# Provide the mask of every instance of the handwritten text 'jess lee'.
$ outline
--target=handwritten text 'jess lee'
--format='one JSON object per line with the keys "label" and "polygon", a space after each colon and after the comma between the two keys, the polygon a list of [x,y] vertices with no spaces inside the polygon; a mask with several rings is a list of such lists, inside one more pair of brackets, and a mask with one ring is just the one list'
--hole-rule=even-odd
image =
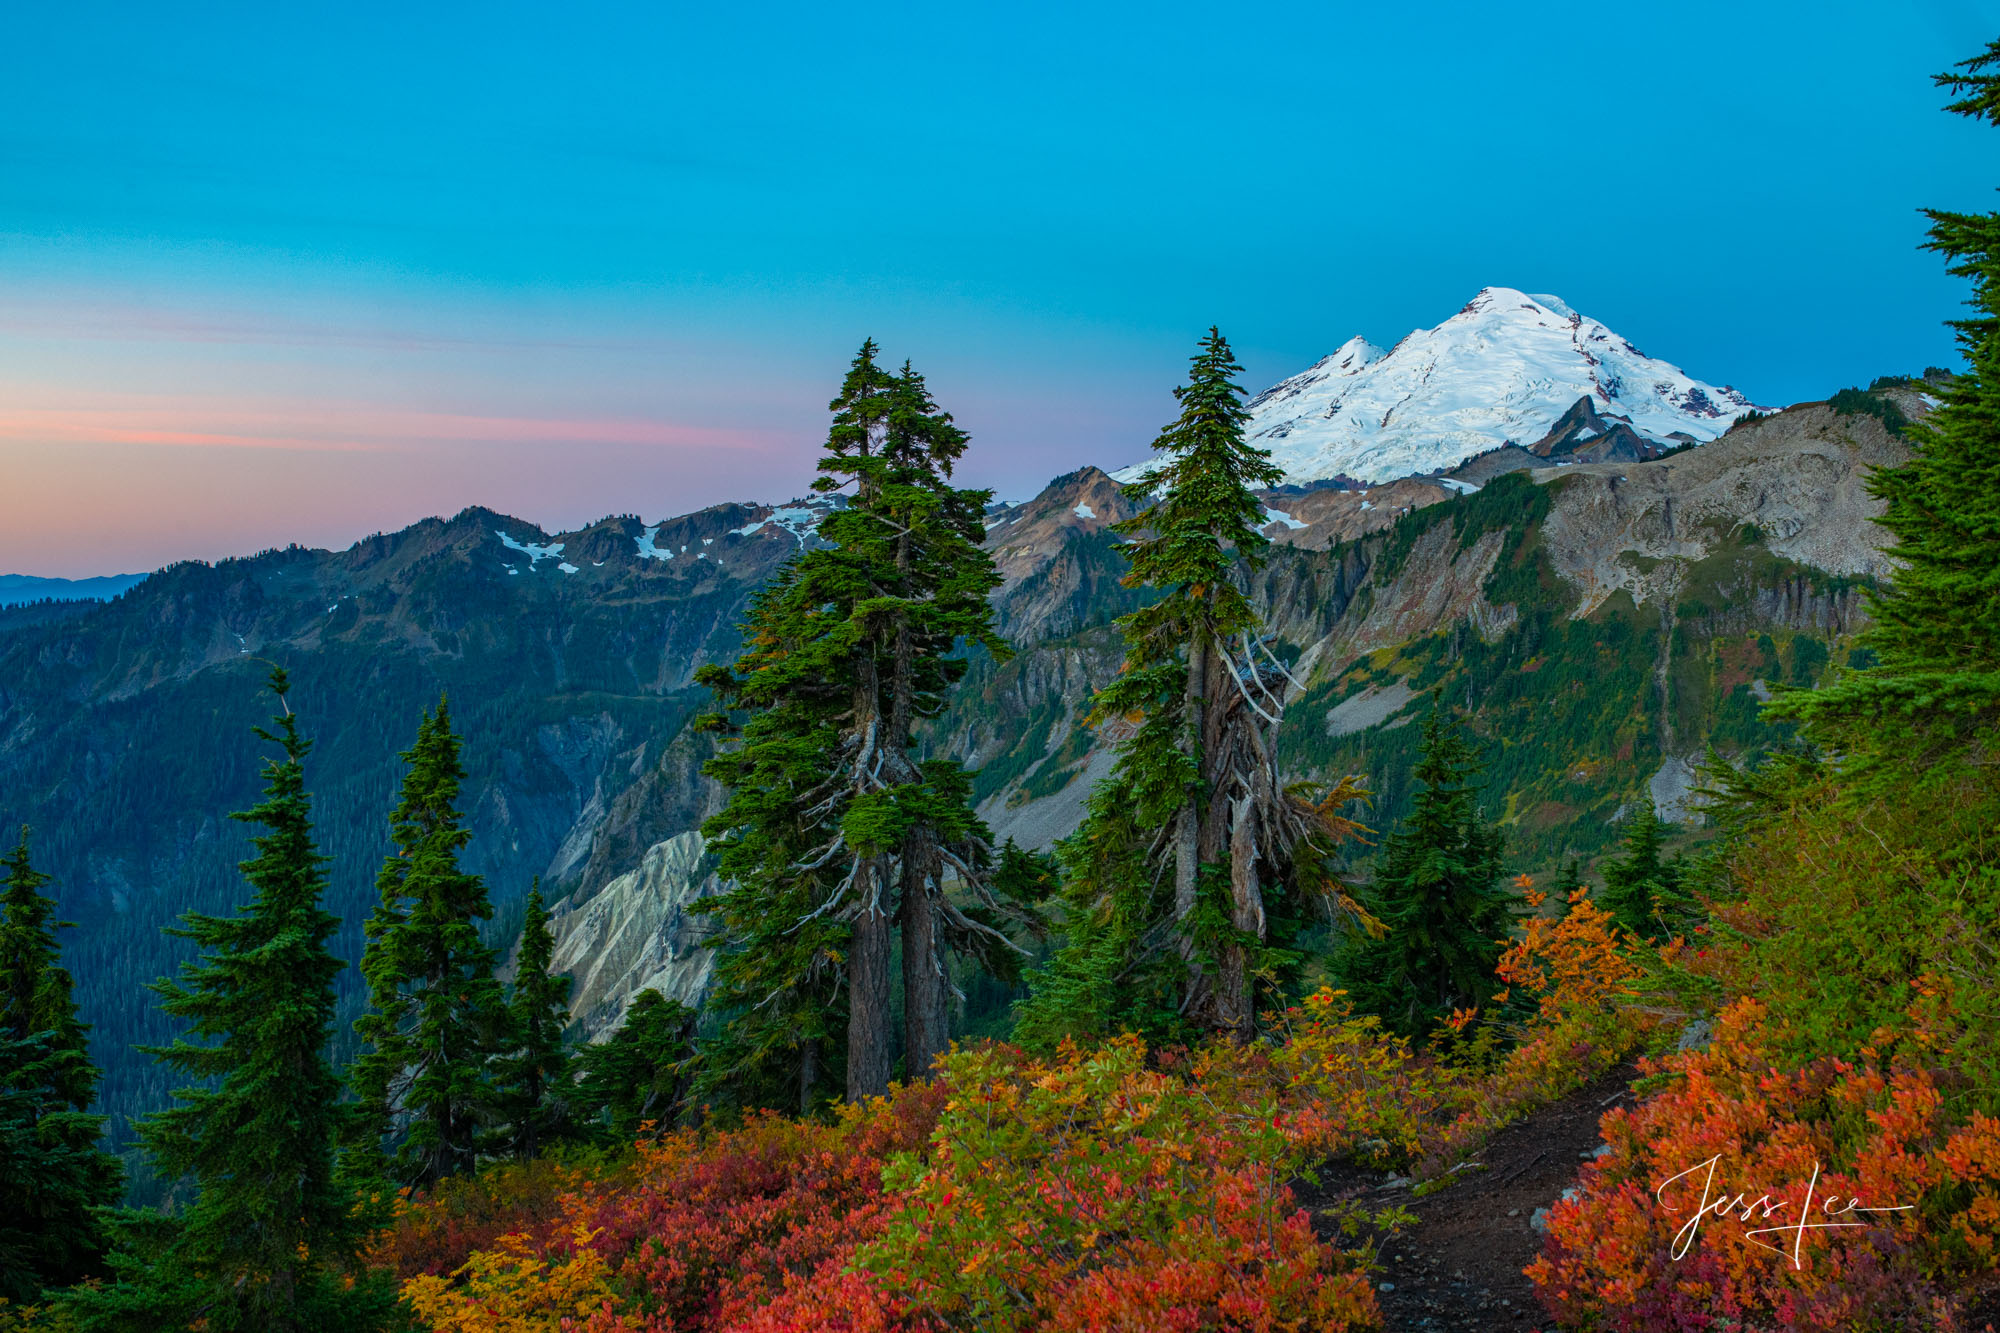
{"label": "handwritten text 'jess lee'", "polygon": [[[1683,1210],[1667,1202],[1667,1188],[1701,1172],[1702,1192],[1700,1204],[1686,1224],[1676,1233],[1671,1257],[1681,1260],[1696,1240],[1704,1218],[1734,1215],[1738,1221],[1765,1220],[1793,1205],[1789,1200],[1772,1198],[1768,1193],[1752,1200],[1746,1192],[1733,1195],[1716,1191],[1715,1174],[1720,1154],[1661,1182],[1654,1192],[1664,1210],[1677,1213]],[[1800,1266],[1804,1234],[1809,1231],[1864,1227],[1873,1223],[1857,1220],[1811,1220],[1820,1167],[1816,1160],[1802,1206],[1791,1223],[1748,1230],[1745,1235],[1752,1243],[1784,1255],[1788,1249],[1756,1238],[1766,1235],[1791,1234],[1789,1251],[1796,1268]],[[1910,1210],[1911,1205],[1864,1207],[1858,1198],[1849,1197],[1843,1204],[1835,1195],[1820,1200],[1822,1218],[1844,1219],[1856,1214],[1873,1214]]]}

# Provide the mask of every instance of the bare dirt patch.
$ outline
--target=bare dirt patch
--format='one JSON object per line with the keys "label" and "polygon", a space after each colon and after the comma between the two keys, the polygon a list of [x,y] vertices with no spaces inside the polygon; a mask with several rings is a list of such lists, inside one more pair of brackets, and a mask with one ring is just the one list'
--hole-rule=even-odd
{"label": "bare dirt patch", "polygon": [[1413,1200],[1407,1187],[1386,1187],[1383,1174],[1344,1166],[1323,1172],[1321,1185],[1303,1187],[1299,1194],[1331,1239],[1335,1226],[1324,1210],[1350,1200],[1372,1209],[1401,1204],[1419,1217],[1418,1224],[1386,1243],[1380,1256],[1384,1271],[1374,1275],[1388,1330],[1553,1329],[1522,1269],[1542,1250],[1543,1238],[1530,1223],[1536,1210],[1554,1202],[1601,1143],[1598,1120],[1609,1107],[1629,1098],[1634,1068],[1628,1066],[1499,1132],[1474,1159],[1482,1168],[1455,1184]]}

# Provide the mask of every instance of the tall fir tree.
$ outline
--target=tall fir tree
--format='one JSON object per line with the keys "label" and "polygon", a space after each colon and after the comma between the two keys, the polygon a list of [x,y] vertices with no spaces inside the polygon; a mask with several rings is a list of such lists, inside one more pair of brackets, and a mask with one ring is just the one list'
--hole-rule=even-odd
{"label": "tall fir tree", "polygon": [[[919,1078],[948,1046],[954,952],[1003,961],[1012,946],[998,923],[986,831],[970,807],[970,778],[956,762],[918,757],[917,726],[941,709],[966,668],[961,644],[1003,656],[987,599],[1000,580],[982,544],[985,492],[955,487],[950,475],[968,440],[908,365],[895,374],[878,365],[873,341],[865,343],[841,386],[815,490],[852,496],[820,524],[821,547],[802,553],[747,627],[752,642],[735,666],[704,674],[724,708],[744,721],[711,720],[725,731],[740,724],[739,745],[707,770],[731,788],[731,803],[708,827],[737,872],[730,914],[785,922],[832,920],[845,930],[836,973],[845,998],[845,1075],[849,1100],[883,1093],[893,1072],[894,942],[901,931],[905,1070]],[[830,957],[822,934],[749,984],[801,1000],[822,1020],[832,1015],[810,978]],[[807,844],[787,862],[729,852],[767,832]],[[796,803],[794,824],[770,803],[778,790]],[[738,1006],[730,1022],[754,1027],[767,1021]],[[735,1027],[723,1040],[756,1048],[755,1036]],[[815,1043],[797,1045],[801,1085]],[[963,903],[946,894],[954,879],[966,890]],[[820,895],[803,913],[800,893]]]}
{"label": "tall fir tree", "polygon": [[1289,673],[1266,645],[1260,618],[1241,584],[1265,560],[1264,507],[1253,491],[1283,479],[1267,451],[1248,445],[1237,361],[1218,329],[1211,329],[1193,358],[1188,383],[1174,390],[1181,414],[1154,442],[1162,459],[1132,486],[1154,500],[1143,512],[1115,526],[1131,566],[1124,583],[1157,591],[1157,599],[1118,622],[1127,647],[1123,672],[1094,700],[1092,721],[1138,726],[1122,744],[1113,774],[1092,797],[1085,825],[1064,844],[1066,947],[1038,974],[1038,994],[1021,1011],[1025,1034],[1036,1042],[1125,1026],[1161,1033],[1189,1027],[1247,1037],[1254,1031],[1256,987],[1282,982],[1298,960],[1285,946],[1316,908],[1330,901],[1352,906],[1325,867],[1334,846],[1356,830],[1335,812],[1360,791],[1349,782],[1315,798],[1286,787],[1274,760]]}
{"label": "tall fir tree", "polygon": [[56,930],[70,923],[55,920],[56,903],[40,891],[51,881],[31,864],[28,829],[23,826],[15,849],[4,859],[5,891],[0,913],[0,1297],[17,1303],[31,1300],[45,1287],[66,1286],[98,1271],[106,1242],[96,1211],[115,1202],[123,1182],[120,1164],[98,1146],[104,1117],[89,1114],[99,1075],[86,1050],[87,1027],[78,1020],[71,975],[61,966]]}
{"label": "tall fir tree", "polygon": [[[1809,734],[1857,757],[1952,747],[1989,733],[2000,720],[2000,214],[1926,210],[1931,224],[1927,248],[1945,256],[1952,274],[1970,279],[1972,315],[1953,323],[1967,369],[1937,392],[1942,402],[1926,419],[1906,429],[1914,450],[1907,464],[1873,469],[1867,483],[1886,508],[1877,522],[1895,537],[1887,552],[1898,562],[1895,576],[1870,593],[1871,624],[1860,641],[1876,655],[1875,666],[1842,674],[1816,691],[1783,693],[1769,712],[1807,721]],[[1935,81],[1958,98],[1947,109],[1970,118],[2000,125],[2000,41]]]}
{"label": "tall fir tree", "polygon": [[1397,1032],[1418,1035],[1457,1008],[1483,1005],[1494,987],[1494,968],[1514,923],[1515,901],[1502,879],[1502,835],[1479,811],[1475,781],[1481,766],[1473,749],[1438,698],[1424,723],[1421,754],[1413,774],[1420,785],[1409,816],[1383,843],[1373,881],[1361,894],[1363,904],[1385,932],[1353,931],[1335,960],[1335,970],[1358,1005],[1382,1016]]}
{"label": "tall fir tree", "polygon": [[456,808],[464,773],[446,699],[424,714],[413,747],[401,755],[408,767],[391,821],[394,850],[377,877],[379,904],[366,925],[362,971],[369,987],[369,1009],[355,1024],[365,1046],[350,1070],[349,1083],[358,1104],[349,1168],[357,1180],[386,1179],[390,1184],[423,1187],[472,1169],[491,1137],[497,1115],[493,1059],[504,1050],[509,1032],[505,996],[494,974],[494,953],[480,939],[479,924],[493,915],[483,879],[462,869],[458,860],[470,837]]}
{"label": "tall fir tree", "polygon": [[840,718],[851,701],[852,683],[822,672],[816,611],[796,600],[797,563],[789,564],[753,599],[746,622],[744,652],[732,666],[706,666],[698,676],[742,722],[735,726],[721,713],[702,724],[733,739],[704,769],[731,791],[728,805],[704,825],[724,890],[703,904],[718,925],[709,942],[718,953],[704,1008],[722,1019],[719,1030],[704,1040],[696,1094],[705,1103],[727,1107],[794,1106],[804,1116],[845,1088],[846,991],[842,981],[852,926],[832,913],[817,913],[840,879],[830,864],[810,864],[821,816],[802,797],[823,787],[837,762]]}
{"label": "tall fir tree", "polygon": [[554,941],[538,878],[529,893],[508,1008],[512,1049],[496,1063],[496,1104],[505,1126],[505,1149],[524,1160],[569,1136],[572,1129],[573,1097],[565,1035],[570,1019],[568,1002],[572,978],[551,972]]}
{"label": "tall fir tree", "polygon": [[172,933],[193,941],[200,953],[175,979],[155,983],[163,1012],[187,1022],[189,1034],[150,1052],[194,1083],[176,1092],[177,1104],[142,1121],[139,1131],[162,1179],[191,1178],[197,1193],[149,1264],[131,1304],[141,1309],[157,1296],[163,1327],[202,1318],[210,1328],[313,1330],[328,1327],[324,1307],[333,1278],[352,1264],[360,1238],[350,1195],[334,1179],[341,1084],[327,1056],[335,1012],[334,982],[343,965],[327,946],[339,920],[323,908],[327,861],[315,843],[303,766],[310,748],[289,706],[287,673],[274,667],[268,685],[285,711],[255,735],[279,748],[279,757],[266,759],[264,800],[233,818],[264,828],[251,839],[257,854],[240,868],[255,892],[250,903],[232,918],[189,913]]}

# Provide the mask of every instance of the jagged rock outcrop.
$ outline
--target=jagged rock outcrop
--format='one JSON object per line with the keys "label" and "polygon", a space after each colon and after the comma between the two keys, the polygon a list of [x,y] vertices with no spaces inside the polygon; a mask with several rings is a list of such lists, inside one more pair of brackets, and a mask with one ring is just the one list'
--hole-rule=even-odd
{"label": "jagged rock outcrop", "polygon": [[[1665,452],[1665,446],[1638,433],[1629,421],[1613,413],[1600,413],[1593,398],[1585,394],[1540,439],[1527,446],[1527,452],[1537,458],[1565,462],[1637,462],[1657,458]],[[1682,434],[1672,438],[1672,443],[1694,443],[1693,437]]]}
{"label": "jagged rock outcrop", "polygon": [[1278,544],[1320,551],[1386,529],[1404,514],[1450,499],[1458,491],[1438,480],[1412,477],[1372,486],[1351,488],[1321,487],[1294,494],[1275,492],[1265,493],[1266,513],[1274,519],[1263,531]]}
{"label": "jagged rock outcrop", "polygon": [[1504,544],[1504,532],[1486,532],[1467,548],[1458,541],[1455,525],[1443,522],[1420,535],[1402,565],[1385,583],[1369,583],[1371,595],[1360,614],[1343,617],[1325,639],[1314,645],[1312,665],[1321,672],[1337,671],[1357,657],[1415,639],[1463,622],[1491,640],[1510,628],[1519,615],[1512,605],[1494,607],[1486,600],[1485,585]]}

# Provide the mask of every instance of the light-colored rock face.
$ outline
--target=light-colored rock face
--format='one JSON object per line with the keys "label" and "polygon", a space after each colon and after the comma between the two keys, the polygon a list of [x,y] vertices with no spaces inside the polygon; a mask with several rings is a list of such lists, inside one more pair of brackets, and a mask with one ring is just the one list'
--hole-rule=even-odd
{"label": "light-colored rock face", "polygon": [[1459,621],[1468,622],[1489,638],[1496,638],[1512,626],[1518,616],[1514,606],[1494,607],[1485,600],[1484,587],[1505,542],[1504,531],[1483,533],[1469,548],[1461,549],[1453,523],[1436,524],[1415,541],[1404,564],[1385,585],[1376,586],[1365,616],[1345,619],[1319,649],[1315,660],[1335,672],[1362,655],[1407,642]]}
{"label": "light-colored rock face", "polygon": [[[1335,737],[1351,734],[1389,723],[1417,696],[1405,681],[1396,681],[1385,687],[1367,686],[1359,693],[1344,700],[1325,714],[1325,728],[1328,736]],[[1405,718],[1391,725],[1401,725]]]}
{"label": "light-colored rock face", "polygon": [[1023,848],[1040,851],[1051,849],[1058,840],[1069,835],[1083,822],[1089,797],[1097,784],[1110,776],[1116,762],[1115,740],[1105,736],[1089,753],[1080,773],[1061,789],[1048,796],[1008,803],[1016,788],[1012,786],[984,802],[976,811],[987,823],[996,844],[1010,838]]}
{"label": "light-colored rock face", "polygon": [[571,1012],[589,1039],[600,1040],[618,1027],[632,998],[648,988],[691,1007],[697,1005],[708,988],[715,958],[705,943],[711,928],[708,919],[694,908],[698,899],[716,892],[719,885],[705,858],[705,845],[699,831],[685,831],[650,847],[637,869],[611,880],[581,901],[565,899],[552,910],[550,927],[555,943],[552,970],[572,976]]}
{"label": "light-colored rock face", "polygon": [[1904,462],[1909,450],[1870,416],[1838,417],[1823,405],[1806,405],[1745,426],[1712,444],[1648,463],[1598,464],[1534,470],[1536,482],[1566,479],[1543,529],[1543,544],[1557,572],[1583,595],[1577,614],[1587,614],[1622,588],[1640,602],[1674,595],[1683,564],[1704,559],[1745,523],[1754,524],[1773,554],[1839,575],[1886,577],[1892,565],[1877,547],[1887,536],[1873,525],[1883,506],[1866,491],[1870,468]]}

